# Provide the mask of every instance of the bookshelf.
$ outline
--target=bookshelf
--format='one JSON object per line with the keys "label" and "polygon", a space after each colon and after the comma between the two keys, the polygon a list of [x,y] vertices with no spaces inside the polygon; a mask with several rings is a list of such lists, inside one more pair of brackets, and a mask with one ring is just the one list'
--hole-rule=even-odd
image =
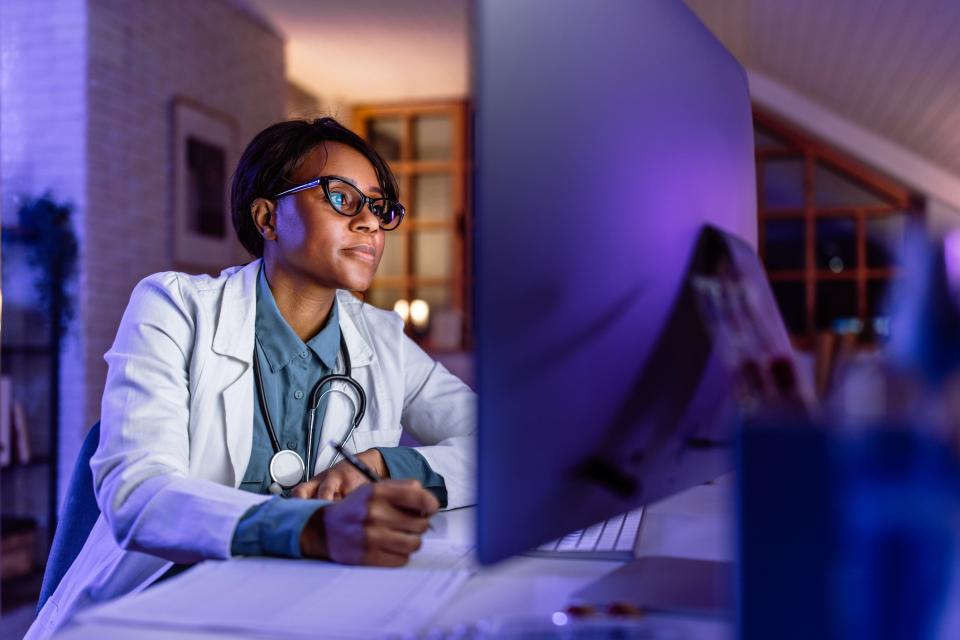
{"label": "bookshelf", "polygon": [[50,239],[33,231],[14,226],[2,226],[2,286],[3,300],[0,342],[0,408],[5,416],[0,440],[10,451],[0,454],[0,579],[0,614],[36,600],[57,519],[57,487],[60,333],[53,318],[60,316],[62,306],[61,280],[55,277],[44,281],[53,295],[43,295],[37,285],[45,272],[49,279],[49,265],[37,261],[38,245]]}

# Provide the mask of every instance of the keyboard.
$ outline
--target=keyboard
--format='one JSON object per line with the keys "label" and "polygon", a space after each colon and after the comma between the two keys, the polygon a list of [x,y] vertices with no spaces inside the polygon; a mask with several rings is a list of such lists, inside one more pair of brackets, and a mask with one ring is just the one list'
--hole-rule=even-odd
{"label": "keyboard", "polygon": [[633,560],[639,536],[644,509],[642,507],[581,530],[575,531],[559,539],[546,543],[527,553],[526,555],[541,557],[602,560]]}

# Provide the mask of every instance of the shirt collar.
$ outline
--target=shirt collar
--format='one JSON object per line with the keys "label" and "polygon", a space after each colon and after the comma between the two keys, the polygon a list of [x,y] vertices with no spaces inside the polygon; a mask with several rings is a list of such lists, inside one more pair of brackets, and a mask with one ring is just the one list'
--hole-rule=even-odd
{"label": "shirt collar", "polygon": [[276,373],[308,349],[314,352],[329,370],[334,370],[339,349],[340,334],[338,304],[335,297],[327,323],[315,336],[305,343],[297,335],[282,316],[276,304],[265,275],[265,270],[261,267],[258,279],[256,307],[256,336],[262,352],[272,372]]}

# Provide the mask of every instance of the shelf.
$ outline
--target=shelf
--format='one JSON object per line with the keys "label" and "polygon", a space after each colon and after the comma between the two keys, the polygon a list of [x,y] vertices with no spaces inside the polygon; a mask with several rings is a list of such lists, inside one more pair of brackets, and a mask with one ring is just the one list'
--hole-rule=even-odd
{"label": "shelf", "polygon": [[52,465],[52,460],[47,456],[38,456],[40,457],[32,458],[28,463],[16,463],[7,465],[0,467],[0,472],[5,472],[17,469],[29,469]]}

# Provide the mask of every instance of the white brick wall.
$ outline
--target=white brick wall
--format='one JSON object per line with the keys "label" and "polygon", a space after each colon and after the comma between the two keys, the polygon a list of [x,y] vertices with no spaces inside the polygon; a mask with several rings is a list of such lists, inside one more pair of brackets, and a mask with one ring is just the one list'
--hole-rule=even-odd
{"label": "white brick wall", "polygon": [[0,68],[0,129],[0,175],[2,194],[2,217],[4,224],[16,224],[16,198],[24,194],[33,196],[50,189],[56,199],[72,201],[79,206],[83,205],[85,176],[83,123],[86,117],[84,52],[86,14],[83,0],[53,0],[43,3],[27,0],[3,0],[0,4],[0,44],[2,48],[2,64]]}
{"label": "white brick wall", "polygon": [[[86,128],[87,109],[86,92],[86,0],[1,0],[0,5],[0,50],[2,54],[0,77],[0,201],[3,224],[15,224],[19,196],[35,197],[49,190],[55,200],[74,204],[74,228],[83,244],[87,197]],[[87,340],[76,323],[65,342],[62,357],[61,416],[82,415],[86,385],[83,375],[83,354]],[[60,477],[68,479],[76,453],[76,438],[67,438],[60,450]],[[40,495],[18,496],[15,501],[42,502]],[[46,429],[47,424],[29,424],[31,429]],[[46,515],[37,513],[43,523]],[[23,510],[19,504],[12,509]]]}
{"label": "white brick wall", "polygon": [[[238,144],[245,145],[260,129],[284,117],[286,89],[282,38],[224,0],[89,0],[88,191],[87,242],[83,260],[86,343],[86,398],[84,418],[78,418],[72,428],[81,430],[98,417],[106,367],[102,356],[112,343],[119,320],[135,282],[151,273],[172,268],[172,99],[176,96],[186,97],[234,117],[238,125]],[[245,259],[241,249],[236,257]]]}
{"label": "white brick wall", "polygon": [[[98,418],[106,367],[102,356],[110,345],[134,284],[147,274],[172,268],[172,98],[180,95],[231,115],[238,124],[238,142],[242,148],[260,129],[284,117],[286,93],[282,39],[267,26],[225,0],[4,0],[0,4],[3,48],[0,195],[5,223],[14,220],[13,193],[35,194],[53,186],[55,196],[77,204],[76,224],[81,246],[77,331],[67,349],[61,399],[61,487],[65,487],[78,447],[89,425]],[[247,259],[238,249],[238,262]]]}

